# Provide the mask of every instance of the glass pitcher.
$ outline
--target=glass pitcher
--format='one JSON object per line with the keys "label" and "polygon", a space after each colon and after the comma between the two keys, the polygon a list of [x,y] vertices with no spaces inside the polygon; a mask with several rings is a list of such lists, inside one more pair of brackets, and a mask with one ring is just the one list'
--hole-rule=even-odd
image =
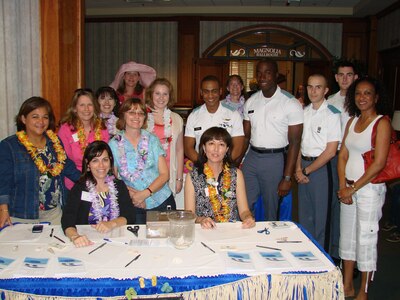
{"label": "glass pitcher", "polygon": [[190,211],[181,210],[179,211],[173,211],[168,214],[169,224],[169,239],[176,249],[183,249],[187,248],[194,242],[195,234],[195,215]]}

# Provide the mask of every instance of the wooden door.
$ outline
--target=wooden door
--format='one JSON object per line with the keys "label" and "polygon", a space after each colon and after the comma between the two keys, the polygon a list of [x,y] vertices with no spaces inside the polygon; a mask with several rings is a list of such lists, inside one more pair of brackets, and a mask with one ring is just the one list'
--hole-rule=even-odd
{"label": "wooden door", "polygon": [[210,59],[204,59],[200,58],[195,60],[194,64],[195,64],[193,80],[193,92],[194,90],[193,99],[193,107],[196,107],[204,103],[200,95],[200,85],[201,81],[205,76],[212,75],[216,76],[219,80],[221,84],[222,89],[225,90],[225,83],[229,75],[229,61],[225,61]]}

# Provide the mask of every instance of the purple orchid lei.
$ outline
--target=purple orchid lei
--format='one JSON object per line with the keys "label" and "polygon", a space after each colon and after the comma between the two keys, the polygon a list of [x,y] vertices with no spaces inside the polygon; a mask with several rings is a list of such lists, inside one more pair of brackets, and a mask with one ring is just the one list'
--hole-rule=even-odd
{"label": "purple orchid lei", "polygon": [[112,111],[111,114],[109,116],[105,116],[102,112],[100,115],[101,118],[105,121],[107,129],[110,135],[114,135],[117,134],[117,130],[118,131],[116,127],[116,123],[118,119],[114,114]]}
{"label": "purple orchid lei", "polygon": [[108,193],[108,197],[110,201],[110,206],[108,209],[104,209],[106,206],[104,201],[104,208],[101,202],[100,197],[93,182],[86,180],[86,186],[89,192],[89,199],[92,204],[92,213],[94,218],[97,222],[104,221],[109,221],[118,218],[120,214],[119,205],[117,199],[118,192],[115,185],[114,180],[114,176],[106,176],[105,182],[108,186],[109,191]]}
{"label": "purple orchid lei", "polygon": [[118,141],[118,148],[120,160],[120,168],[119,172],[121,176],[122,176],[131,182],[133,182],[140,178],[145,167],[146,162],[148,154],[148,149],[149,145],[148,140],[148,136],[142,133],[137,149],[138,154],[137,156],[136,169],[134,173],[128,172],[127,159],[124,148],[124,143],[122,135]]}

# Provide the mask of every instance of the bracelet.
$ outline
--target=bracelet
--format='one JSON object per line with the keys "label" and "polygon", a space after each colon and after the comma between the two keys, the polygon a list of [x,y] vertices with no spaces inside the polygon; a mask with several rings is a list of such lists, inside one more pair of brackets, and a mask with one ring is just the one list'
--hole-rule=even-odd
{"label": "bracelet", "polygon": [[355,193],[359,190],[355,187],[354,183],[349,186],[353,189],[354,193]]}
{"label": "bracelet", "polygon": [[183,182],[183,178],[178,178],[175,180]]}
{"label": "bracelet", "polygon": [[303,168],[302,170],[302,174],[308,177],[309,176],[308,172],[307,174],[305,169],[307,168]]}
{"label": "bracelet", "polygon": [[74,235],[70,237],[70,241],[73,242],[75,242],[73,241],[80,237],[80,235],[79,235]]}
{"label": "bracelet", "polygon": [[154,195],[153,194],[153,192],[149,187],[146,189],[150,192],[150,196]]}

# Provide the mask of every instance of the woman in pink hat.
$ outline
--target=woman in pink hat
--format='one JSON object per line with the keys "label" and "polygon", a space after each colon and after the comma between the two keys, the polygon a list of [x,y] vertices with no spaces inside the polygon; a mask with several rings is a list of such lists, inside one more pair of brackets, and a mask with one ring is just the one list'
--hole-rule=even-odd
{"label": "woman in pink hat", "polygon": [[140,98],[144,102],[144,98],[145,88],[149,86],[153,81],[156,77],[156,71],[152,67],[131,61],[122,65],[121,65],[116,75],[114,81],[109,85],[117,91],[118,97],[121,104],[127,99],[132,98]]}

